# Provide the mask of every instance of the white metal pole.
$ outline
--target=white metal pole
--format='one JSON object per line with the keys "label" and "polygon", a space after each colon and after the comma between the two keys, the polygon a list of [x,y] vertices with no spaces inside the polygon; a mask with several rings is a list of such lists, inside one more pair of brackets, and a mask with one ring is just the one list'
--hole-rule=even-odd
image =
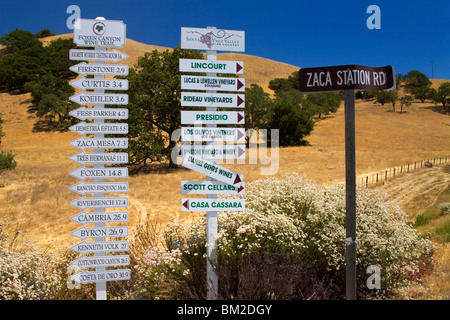
{"label": "white metal pole", "polygon": [[[207,295],[207,300],[217,300],[218,296],[218,279],[213,267],[216,262],[216,253],[215,255],[216,247],[216,239],[218,232],[217,211],[207,212],[207,223],[206,227],[207,239],[207,286],[208,290]],[[217,60],[217,52],[214,50],[206,50],[206,60]],[[217,111],[217,107],[207,107],[207,111]],[[217,199],[217,195],[207,195],[207,198]],[[207,145],[217,145],[217,142],[208,142]],[[216,179],[206,177],[206,180],[211,181],[216,181]],[[206,76],[216,76],[216,74],[212,73],[207,73]],[[211,124],[206,127],[218,127],[214,124]],[[215,93],[218,91],[211,90],[207,93]],[[206,27],[209,29],[216,29],[216,27]],[[217,161],[212,160],[213,164]]]}
{"label": "white metal pole", "polygon": [[[96,285],[96,300],[107,300],[107,282],[97,282]],[[95,75],[93,79],[105,79],[105,75]],[[94,90],[94,94],[102,94],[106,91],[102,89],[100,90]],[[105,153],[104,149],[94,149],[94,153]],[[107,238],[95,238],[95,242],[104,242]],[[95,104],[94,107],[99,109],[104,108],[104,104]],[[106,181],[103,179],[94,179],[94,183],[102,183]],[[105,223],[95,223],[95,227],[105,227]],[[106,51],[106,48],[96,47],[95,48],[96,51]],[[103,252],[94,254],[97,256],[105,256],[107,252]],[[94,120],[94,123],[104,123],[104,119]],[[98,135],[94,135],[94,138],[104,138],[103,133]],[[105,212],[105,209],[99,208],[101,209],[94,209],[95,212]],[[95,194],[94,197],[104,197],[106,194]],[[103,267],[104,268],[95,268],[95,271],[103,271],[107,269]],[[104,168],[103,164],[98,165],[94,165],[95,168]],[[96,20],[106,20],[105,18],[101,17],[97,17]],[[103,61],[96,63],[100,64],[107,64]]]}

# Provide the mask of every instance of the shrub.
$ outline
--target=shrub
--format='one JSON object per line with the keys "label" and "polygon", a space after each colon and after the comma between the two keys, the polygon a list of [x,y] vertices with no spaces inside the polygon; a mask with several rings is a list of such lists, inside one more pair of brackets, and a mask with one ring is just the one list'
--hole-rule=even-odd
{"label": "shrub", "polygon": [[15,160],[14,159],[15,155],[10,152],[4,153],[6,152],[0,151],[0,172],[2,172],[4,170],[13,170],[16,168],[17,164]]}
{"label": "shrub", "polygon": [[[311,273],[311,277],[317,279],[318,275],[328,279],[326,284],[315,281],[317,287],[327,291],[330,287],[338,288],[331,294],[315,291],[318,297],[344,296],[342,289],[345,285],[345,249],[343,242],[345,235],[345,185],[335,184],[331,186],[318,186],[292,173],[283,180],[267,179],[246,184],[246,210],[242,212],[220,212],[218,216],[219,232],[217,238],[217,252],[218,270],[222,275],[233,274],[241,279],[246,279],[245,275],[256,269],[270,271],[263,268],[267,261],[287,261],[291,258],[300,259]],[[411,283],[419,280],[422,274],[432,266],[433,245],[429,240],[422,238],[418,232],[406,223],[406,216],[399,207],[385,200],[382,194],[364,187],[357,190],[357,262],[359,294],[367,297],[369,293],[365,286],[367,278],[366,269],[371,265],[380,265],[382,273],[381,280],[381,288],[376,295],[385,297],[400,289],[404,289]],[[166,231],[164,254],[180,258],[165,271],[172,270],[171,275],[165,275],[165,279],[177,284],[177,298],[184,291],[185,297],[203,298],[205,289],[205,240],[206,220],[205,216],[196,223],[186,227],[180,224],[169,225]],[[219,292],[224,298],[239,297],[254,298],[269,297],[272,289],[253,295],[242,292],[239,287],[229,286],[233,281],[229,279],[225,281],[228,292]],[[300,283],[288,285],[292,287],[279,297],[286,297],[285,293],[290,291],[293,296]],[[259,274],[258,279],[265,279],[270,274]],[[304,284],[307,277],[300,276]],[[251,267],[250,263],[258,263]]]}

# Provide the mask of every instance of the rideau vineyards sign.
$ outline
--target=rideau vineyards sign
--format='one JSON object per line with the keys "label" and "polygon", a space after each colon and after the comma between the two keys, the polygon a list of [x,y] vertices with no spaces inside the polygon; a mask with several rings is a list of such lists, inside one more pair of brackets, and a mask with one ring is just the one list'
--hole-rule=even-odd
{"label": "rideau vineyards sign", "polygon": [[376,90],[392,90],[396,88],[395,73],[392,66],[378,67],[371,67],[359,65],[345,65],[341,66],[320,67],[310,68],[303,68],[299,70],[299,90],[302,92],[323,92],[330,91],[353,90],[365,90],[369,91]]}

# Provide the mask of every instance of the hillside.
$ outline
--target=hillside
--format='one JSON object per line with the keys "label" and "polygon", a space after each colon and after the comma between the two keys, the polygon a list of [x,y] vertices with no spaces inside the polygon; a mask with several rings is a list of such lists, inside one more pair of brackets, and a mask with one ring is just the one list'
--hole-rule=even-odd
{"label": "hillside", "polygon": [[[247,84],[255,83],[263,87],[265,91],[269,91],[268,87],[269,81],[277,77],[286,77],[295,71],[299,69],[298,67],[259,57],[235,53],[220,53],[216,56],[218,60],[244,61],[244,74],[239,76],[245,78]],[[127,39],[124,47],[118,50],[130,56],[119,63],[126,64],[132,67],[137,63],[139,57],[144,55],[145,52],[156,50],[160,51],[171,50],[171,48],[145,44],[129,39]],[[52,40],[59,38],[65,39],[69,39],[73,37],[72,33],[43,38],[42,41],[44,45]]]}
{"label": "hillside", "polygon": [[[80,166],[67,158],[79,151],[68,144],[80,136],[72,132],[36,132],[34,127],[38,119],[31,108],[30,94],[15,94],[0,92],[0,111],[3,115],[5,136],[2,140],[2,150],[10,150],[16,154],[17,170],[0,174],[0,197],[2,222],[4,216],[9,216],[9,226],[22,228],[22,240],[27,239],[38,247],[52,246],[66,249],[79,241],[68,234],[80,226],[68,219],[80,211],[68,204],[79,196],[67,189],[80,181],[67,174]],[[428,158],[450,155],[450,118],[435,111],[434,104],[414,102],[403,114],[392,112],[392,105],[381,106],[371,101],[356,101],[356,162],[358,175]],[[344,127],[344,105],[337,112],[317,121],[313,132],[307,139],[311,145],[307,147],[288,147],[279,149],[279,162],[249,164],[249,154],[256,150],[248,150],[245,164],[223,164],[243,174],[248,182],[267,177],[260,169],[274,168],[272,177],[282,177],[289,172],[295,172],[318,183],[330,183],[334,181],[344,181],[345,175]],[[180,204],[181,198],[179,187],[181,180],[203,180],[203,176],[192,171],[183,169],[169,170],[165,165],[154,164],[145,172],[128,178],[129,186],[129,205],[131,231],[140,219],[149,218],[163,227],[170,219],[183,220],[187,223],[200,214],[181,212]],[[247,86],[256,82],[268,91],[268,82],[275,77],[286,77],[299,68],[263,58],[242,54],[225,53],[218,55],[218,59],[244,61],[244,75]],[[428,189],[428,180],[416,179],[414,188],[402,189],[401,194],[409,192],[409,197],[401,197],[392,189],[386,190],[390,196],[408,210],[412,207],[408,202]],[[130,56],[123,62],[132,66],[146,51],[168,49],[128,40],[126,46],[120,50]],[[446,80],[432,78],[433,87]],[[42,39],[45,43],[58,36]],[[72,34],[60,36],[69,38]],[[415,212],[407,212],[413,216]]]}

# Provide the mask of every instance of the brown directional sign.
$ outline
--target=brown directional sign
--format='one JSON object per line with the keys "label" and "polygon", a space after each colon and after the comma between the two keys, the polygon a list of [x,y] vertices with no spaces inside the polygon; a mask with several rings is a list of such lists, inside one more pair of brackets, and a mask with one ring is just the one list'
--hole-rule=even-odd
{"label": "brown directional sign", "polygon": [[395,73],[393,66],[377,67],[372,67],[357,65],[344,65],[342,66],[319,67],[311,68],[303,68],[299,70],[299,90],[302,92],[323,92],[330,91],[353,90],[392,90],[396,88]]}

